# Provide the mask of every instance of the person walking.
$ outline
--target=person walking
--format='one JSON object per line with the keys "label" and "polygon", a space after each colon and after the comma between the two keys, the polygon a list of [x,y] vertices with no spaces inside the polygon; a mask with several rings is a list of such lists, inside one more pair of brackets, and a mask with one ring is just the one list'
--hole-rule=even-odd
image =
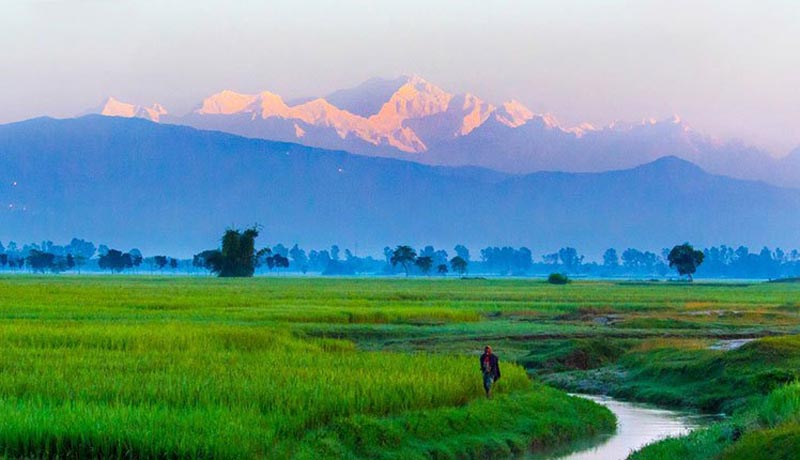
{"label": "person walking", "polygon": [[500,377],[499,359],[492,351],[491,347],[487,345],[485,348],[483,353],[480,358],[480,368],[483,375],[483,383],[487,398],[491,398],[491,392],[493,385]]}

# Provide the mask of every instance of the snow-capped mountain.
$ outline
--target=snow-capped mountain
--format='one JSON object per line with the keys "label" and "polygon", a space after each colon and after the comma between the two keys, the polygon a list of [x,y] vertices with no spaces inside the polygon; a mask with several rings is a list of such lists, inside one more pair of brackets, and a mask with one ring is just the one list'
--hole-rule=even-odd
{"label": "snow-capped mountain", "polygon": [[562,125],[552,114],[535,112],[514,99],[496,106],[474,95],[450,93],[418,76],[410,76],[394,79],[373,79],[353,88],[337,91],[324,97],[286,101],[279,95],[266,91],[254,95],[225,90],[207,97],[191,112],[182,116],[169,115],[158,103],[148,108],[111,99],[95,113],[112,116],[137,117],[157,122],[185,125],[257,138],[300,143],[309,146],[344,150],[364,155],[402,158],[434,165],[474,165],[512,173],[526,173],[545,170],[577,172],[596,172],[637,166],[670,155],[692,161],[712,172],[740,178],[767,180],[777,184],[800,186],[800,166],[789,172],[779,166],[781,161],[758,149],[735,142],[723,142],[694,131],[677,116],[664,120],[645,119],[638,123],[615,122],[605,127],[596,127],[588,123],[571,126]]}
{"label": "snow-capped mountain", "polygon": [[96,112],[103,115],[130,118],[141,118],[156,122],[160,122],[160,116],[168,114],[165,108],[156,102],[152,106],[148,107],[132,104],[122,102],[110,96],[104,104],[99,107]]}
{"label": "snow-capped mountain", "polygon": [[517,101],[509,101],[498,108],[472,94],[453,95],[416,75],[391,80],[373,79],[355,88],[338,91],[326,97],[287,102],[279,95],[266,91],[255,94],[246,94],[225,90],[207,97],[189,114],[179,117],[160,117],[167,114],[159,105],[149,108],[120,102],[112,98],[96,113],[112,116],[136,117],[219,130],[263,138],[298,141],[312,145],[331,147],[329,138],[334,134],[339,141],[359,153],[369,153],[370,147],[386,148],[407,153],[419,153],[428,151],[431,145],[469,134],[493,116],[510,127],[517,127],[536,117],[541,117],[550,128],[561,129],[550,115],[536,115]]}
{"label": "snow-capped mountain", "polygon": [[[373,79],[353,89],[338,91],[324,98],[298,101],[294,104],[288,104],[279,96],[272,93],[244,94],[226,90],[206,98],[196,110],[174,122],[206,128],[215,128],[241,134],[271,139],[300,141],[314,146],[345,148],[361,153],[368,153],[375,148],[386,148],[408,153],[420,153],[429,150],[429,144],[448,138],[466,135],[484,122],[495,111],[495,107],[471,95],[453,95],[417,76],[391,80]],[[519,108],[515,120],[529,111],[524,108]],[[333,133],[338,140],[337,145],[330,145]],[[239,122],[231,123],[230,117],[236,118]]]}

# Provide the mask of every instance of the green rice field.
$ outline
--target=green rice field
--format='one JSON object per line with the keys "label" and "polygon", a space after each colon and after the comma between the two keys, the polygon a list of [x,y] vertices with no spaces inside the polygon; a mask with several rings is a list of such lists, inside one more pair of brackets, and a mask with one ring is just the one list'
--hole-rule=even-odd
{"label": "green rice field", "polygon": [[[732,418],[691,436],[705,441],[706,458],[740,458],[766,440],[785,439],[790,452],[800,413],[768,410],[770,398],[795,398],[800,342],[792,336],[800,332],[800,283],[746,284],[583,282],[560,286],[529,280],[252,278],[109,276],[9,276],[0,278],[0,454],[7,458],[245,459],[250,458],[508,458],[536,447],[558,445],[614,430],[614,418],[608,410],[559,390],[603,392],[632,399],[702,411],[726,411]],[[503,376],[492,399],[484,398],[477,357],[487,342],[501,355]],[[670,458],[689,438],[647,448],[634,458]],[[716,344],[739,339],[758,339],[734,350],[718,350]],[[662,457],[644,455],[648,449],[660,449]]]}

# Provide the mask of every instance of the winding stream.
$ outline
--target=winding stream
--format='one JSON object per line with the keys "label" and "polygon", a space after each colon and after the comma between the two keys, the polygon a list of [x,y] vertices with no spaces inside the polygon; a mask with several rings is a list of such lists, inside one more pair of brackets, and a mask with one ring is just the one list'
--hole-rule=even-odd
{"label": "winding stream", "polygon": [[655,408],[645,405],[621,401],[602,396],[574,395],[589,399],[610,409],[616,415],[618,424],[616,433],[596,438],[572,445],[566,450],[530,453],[525,458],[529,460],[624,460],[634,451],[648,444],[665,438],[684,435],[696,428],[712,421],[715,417],[711,416],[695,415]]}

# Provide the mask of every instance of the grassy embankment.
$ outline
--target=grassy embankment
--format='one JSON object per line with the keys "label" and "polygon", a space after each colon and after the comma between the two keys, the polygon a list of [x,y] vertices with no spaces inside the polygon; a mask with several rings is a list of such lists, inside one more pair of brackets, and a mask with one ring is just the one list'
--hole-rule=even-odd
{"label": "grassy embankment", "polygon": [[625,374],[625,378],[614,384],[612,393],[625,397],[674,405],[693,407],[712,412],[721,411],[731,415],[726,420],[686,437],[661,442],[646,448],[631,457],[635,460],[686,459],[712,459],[735,460],[757,459],[788,460],[796,459],[800,454],[800,386],[797,381],[800,376],[800,336],[789,336],[758,339],[733,350],[710,350],[699,343],[661,342],[646,343],[621,357],[617,365]]}
{"label": "grassy embankment", "polygon": [[[409,353],[360,347],[352,339],[392,340],[410,329],[435,341],[437,331],[448,328],[463,333],[486,326],[487,305],[495,302],[491,287],[448,283],[389,281],[271,279],[236,280],[117,277],[16,277],[0,278],[0,452],[6,458],[433,458],[503,458],[537,444],[555,444],[613,429],[613,417],[601,407],[529,381],[524,369],[507,362],[494,400],[483,399],[473,348],[432,353]],[[525,286],[510,286],[515,296],[525,297]]]}
{"label": "grassy embankment", "polygon": [[[686,437],[664,441],[648,447],[631,456],[631,460],[692,459],[720,459],[725,460],[764,459],[787,460],[800,458],[800,384],[796,383],[800,378],[800,336],[763,337],[771,335],[796,333],[800,318],[800,310],[793,300],[798,298],[798,287],[786,285],[782,291],[772,285],[718,286],[738,293],[735,298],[710,294],[706,300],[688,302],[681,308],[668,307],[649,311],[625,312],[613,307],[577,309],[569,318],[605,318],[607,328],[615,329],[617,334],[605,333],[605,338],[563,338],[549,341],[520,360],[551,384],[575,391],[603,392],[622,398],[730,415],[726,420]],[[697,285],[686,288],[708,295],[714,287]],[[639,338],[619,333],[629,329],[640,330]],[[746,337],[755,340],[742,344],[719,339],[740,339]],[[655,337],[647,331],[658,331],[663,337]]]}
{"label": "grassy embankment", "polygon": [[[424,332],[417,327],[397,325],[383,327],[379,334],[355,324],[314,327],[314,332],[354,338],[365,348],[388,350],[429,350],[464,352],[489,340],[507,357],[525,366],[532,375],[572,391],[604,392],[623,398],[671,406],[732,415],[728,420],[688,437],[657,444],[635,455],[634,459],[714,458],[737,459],[753,458],[800,459],[798,423],[797,388],[791,385],[800,375],[800,284],[731,283],[640,283],[586,282],[560,287],[527,282],[493,281],[475,283],[443,300],[464,310],[478,309],[489,321],[426,326]],[[727,340],[759,339],[740,348],[726,351]],[[435,285],[425,287],[430,301],[444,296]],[[759,457],[750,455],[757,450],[764,454]]]}

